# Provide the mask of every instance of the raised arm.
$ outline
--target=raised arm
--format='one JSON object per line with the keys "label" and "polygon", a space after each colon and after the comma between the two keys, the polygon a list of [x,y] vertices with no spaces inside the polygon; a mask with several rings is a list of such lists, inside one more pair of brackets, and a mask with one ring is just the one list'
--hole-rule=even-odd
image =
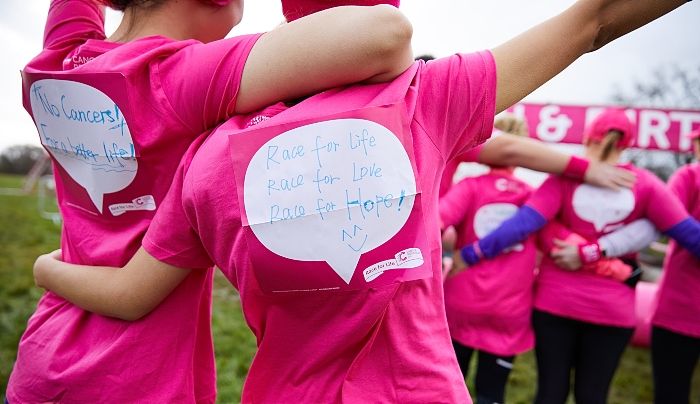
{"label": "raised arm", "polygon": [[126,320],[137,320],[150,312],[189,274],[190,270],[176,267],[158,261],[141,247],[124,268],[86,266],[66,263],[60,260],[60,250],[40,256],[36,261],[34,267],[34,277],[36,285],[53,292],[81,308],[94,313]]}
{"label": "raised arm", "polygon": [[644,25],[682,5],[686,0],[579,0],[565,11],[501,45],[491,50],[496,61],[498,80],[496,102],[496,111],[500,112],[517,102],[556,75],[586,52],[594,51],[615,39]]}
{"label": "raised arm", "polygon": [[635,182],[635,176],[631,171],[615,167],[607,163],[596,161],[590,161],[575,156],[571,156],[554,150],[542,142],[537,140],[503,133],[493,138],[483,145],[478,157],[479,162],[487,165],[518,166],[533,170],[567,177],[582,180],[593,185],[617,190],[621,187],[630,188]]}
{"label": "raised arm", "polygon": [[282,100],[291,100],[335,87],[362,81],[371,82],[390,81],[406,70],[414,62],[411,48],[412,26],[403,14],[393,6],[380,5],[371,7],[337,7],[322,11],[281,26],[265,34],[256,42],[246,62],[235,108],[236,113],[250,112]]}

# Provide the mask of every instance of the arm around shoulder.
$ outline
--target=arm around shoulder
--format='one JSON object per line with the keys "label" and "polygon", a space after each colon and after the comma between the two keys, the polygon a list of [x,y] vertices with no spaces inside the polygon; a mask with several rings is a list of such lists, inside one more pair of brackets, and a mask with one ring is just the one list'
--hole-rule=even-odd
{"label": "arm around shoulder", "polygon": [[190,269],[179,268],[161,262],[149,254],[145,249],[141,248],[124,268],[88,266],[66,263],[61,260],[60,250],[39,257],[34,264],[34,276],[36,285],[53,292],[81,308],[94,313],[126,320],[137,320],[150,312],[189,274]]}

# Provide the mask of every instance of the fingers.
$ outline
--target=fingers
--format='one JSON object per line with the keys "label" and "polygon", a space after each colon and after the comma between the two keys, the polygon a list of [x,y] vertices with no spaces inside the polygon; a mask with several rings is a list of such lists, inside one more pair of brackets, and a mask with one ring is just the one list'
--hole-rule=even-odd
{"label": "fingers", "polygon": [[554,237],[553,242],[557,247],[563,248],[568,246],[569,244],[559,239],[555,238]]}

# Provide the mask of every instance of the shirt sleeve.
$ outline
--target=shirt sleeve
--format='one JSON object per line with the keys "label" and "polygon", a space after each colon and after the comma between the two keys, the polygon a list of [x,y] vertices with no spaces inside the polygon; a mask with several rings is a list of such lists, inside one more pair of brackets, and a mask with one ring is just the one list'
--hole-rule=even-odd
{"label": "shirt sleeve", "polygon": [[563,185],[562,180],[559,176],[550,175],[536,191],[530,197],[526,204],[534,209],[548,220],[552,220],[559,212],[563,205]]}
{"label": "shirt sleeve", "polygon": [[688,165],[686,165],[678,169],[670,178],[667,184],[667,188],[671,193],[675,195],[686,209],[690,210],[691,206],[691,202],[697,190],[693,190],[692,187],[687,185],[694,182],[688,177],[693,174]]}
{"label": "shirt sleeve", "polygon": [[450,189],[439,201],[439,207],[440,217],[443,223],[444,227],[454,226],[462,222],[467,214],[472,195],[474,191],[471,185],[474,180],[464,179]]}
{"label": "shirt sleeve", "polygon": [[496,78],[496,68],[494,59],[489,51],[468,54],[459,54],[444,58],[434,60],[427,64],[420,76],[419,96],[414,116],[415,120],[426,132],[443,157],[444,161],[448,161],[471,148],[483,143],[492,133],[495,110]]}
{"label": "shirt sleeve", "polygon": [[225,39],[205,44],[193,41],[191,45],[180,49],[160,62],[156,79],[162,87],[165,96],[175,112],[194,133],[201,133],[232,117],[244,67],[251,49],[261,34],[254,34]]}
{"label": "shirt sleeve", "polygon": [[689,214],[679,199],[671,192],[666,188],[664,183],[657,177],[651,173],[645,171],[641,171],[645,177],[645,181],[649,187],[644,190],[648,196],[645,200],[644,211],[644,216],[652,222],[660,231],[664,232],[673,226],[688,218]]}
{"label": "shirt sleeve", "polygon": [[188,219],[183,202],[183,191],[189,165],[195,153],[207,137],[207,133],[197,138],[182,159],[167,195],[158,207],[155,215],[142,242],[142,246],[155,258],[164,263],[183,268],[209,268],[215,265],[201,242],[200,238]]}
{"label": "shirt sleeve", "polygon": [[104,13],[95,0],[54,0],[50,5],[44,32],[44,41],[43,45],[44,49],[60,47],[66,47],[73,48],[83,43],[89,39],[96,39],[101,40],[105,39],[104,26]]}

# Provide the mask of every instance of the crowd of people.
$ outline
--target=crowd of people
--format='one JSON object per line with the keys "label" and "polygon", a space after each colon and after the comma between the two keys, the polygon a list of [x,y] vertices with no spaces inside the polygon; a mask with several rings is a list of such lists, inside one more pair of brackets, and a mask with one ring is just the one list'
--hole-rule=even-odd
{"label": "crowd of people", "polygon": [[[490,139],[494,125],[509,133],[518,125],[493,119],[582,56],[681,6],[685,1],[580,0],[562,13],[491,50],[414,62],[410,44],[412,28],[395,1],[281,0],[287,23],[267,33],[223,39],[242,18],[243,0],[51,0],[42,52],[23,69],[25,107],[35,118],[39,107],[52,111],[40,88],[76,82],[101,88],[123,114],[133,141],[132,148],[108,158],[129,160],[135,170],[111,177],[124,186],[99,198],[77,177],[100,178],[93,165],[67,169],[59,156],[71,152],[50,139],[46,127],[39,124],[42,141],[53,158],[59,204],[64,223],[60,250],[38,257],[34,270],[36,284],[46,289],[22,337],[6,394],[8,404],[50,402],[216,402],[216,377],[211,331],[211,301],[213,268],[219,268],[240,294],[242,311],[259,347],[243,388],[242,402],[472,402],[463,380],[472,351],[478,350],[477,403],[503,402],[505,384],[515,356],[535,346],[539,370],[537,402],[564,402],[568,394],[570,369],[574,367],[576,402],[605,402],[612,373],[631,333],[635,273],[626,257],[643,243],[655,230],[643,218],[675,239],[667,264],[669,268],[654,321],[655,369],[676,366],[670,355],[681,355],[692,370],[688,352],[698,353],[697,298],[691,293],[697,281],[700,232],[694,189],[698,187],[697,165],[680,173],[668,190],[646,171],[616,161],[634,133],[617,110],[605,111],[585,132],[586,159],[554,152],[533,140],[506,134]],[[456,164],[466,159],[492,165],[490,174],[449,187]],[[536,191],[512,176],[516,164],[554,174]],[[453,225],[456,230],[453,270],[443,277],[441,231]],[[683,372],[655,375],[658,402],[670,402]],[[617,215],[600,228],[581,213],[602,191],[616,203],[596,207],[596,215]],[[104,33],[104,6],[124,11],[122,22],[110,38]],[[286,178],[265,177],[271,166]],[[582,269],[563,271],[557,264],[577,265]],[[146,200],[152,209],[129,208]],[[544,252],[536,274],[536,249]]]}

